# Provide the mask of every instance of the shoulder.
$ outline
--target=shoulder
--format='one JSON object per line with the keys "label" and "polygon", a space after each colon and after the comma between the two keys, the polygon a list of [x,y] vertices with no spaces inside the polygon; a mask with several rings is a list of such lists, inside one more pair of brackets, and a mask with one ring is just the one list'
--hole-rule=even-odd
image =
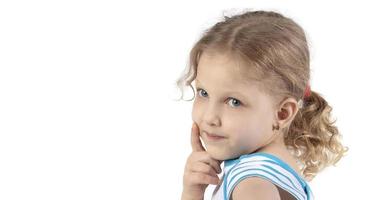
{"label": "shoulder", "polygon": [[230,199],[235,200],[244,200],[257,199],[261,199],[280,200],[279,192],[277,187],[271,182],[265,179],[258,177],[248,177],[239,182],[233,190],[232,194]]}

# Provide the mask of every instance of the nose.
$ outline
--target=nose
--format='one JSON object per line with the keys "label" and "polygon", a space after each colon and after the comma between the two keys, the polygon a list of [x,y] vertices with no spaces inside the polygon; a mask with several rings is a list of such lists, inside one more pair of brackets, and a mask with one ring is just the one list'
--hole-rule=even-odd
{"label": "nose", "polygon": [[203,116],[203,120],[207,125],[212,126],[220,126],[221,124],[221,122],[219,114],[219,110],[213,105],[209,105],[206,109]]}

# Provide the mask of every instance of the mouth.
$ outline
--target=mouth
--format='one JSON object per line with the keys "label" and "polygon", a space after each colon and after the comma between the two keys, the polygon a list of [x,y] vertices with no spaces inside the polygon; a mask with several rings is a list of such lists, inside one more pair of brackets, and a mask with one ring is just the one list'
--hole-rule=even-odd
{"label": "mouth", "polygon": [[225,137],[214,134],[211,134],[205,131],[204,130],[205,136],[206,134],[207,139],[214,141],[216,141],[220,140],[225,139]]}

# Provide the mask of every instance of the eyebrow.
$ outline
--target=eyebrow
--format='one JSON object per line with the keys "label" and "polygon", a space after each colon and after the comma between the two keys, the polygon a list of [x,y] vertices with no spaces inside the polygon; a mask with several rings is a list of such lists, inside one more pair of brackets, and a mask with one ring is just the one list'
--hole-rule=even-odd
{"label": "eyebrow", "polygon": [[[225,91],[226,92],[223,94],[227,95],[231,94],[230,95],[232,94],[233,95],[238,95],[240,99],[241,98],[246,100],[248,97],[245,95],[239,92],[235,91]],[[199,85],[200,83],[202,88],[203,87],[201,83],[198,79],[195,79],[197,83],[198,81]]]}

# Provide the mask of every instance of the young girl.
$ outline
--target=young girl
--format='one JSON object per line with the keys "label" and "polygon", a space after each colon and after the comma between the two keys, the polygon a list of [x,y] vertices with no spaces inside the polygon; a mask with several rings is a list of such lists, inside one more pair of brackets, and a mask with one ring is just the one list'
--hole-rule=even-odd
{"label": "young girl", "polygon": [[[340,136],[337,128],[330,119],[331,108],[323,97],[316,92],[310,90],[309,82],[310,78],[309,52],[304,31],[293,20],[275,12],[259,11],[248,11],[239,15],[228,17],[207,30],[191,50],[190,57],[190,65],[186,72],[177,82],[178,86],[191,86],[195,95],[195,89],[190,85],[195,79],[196,95],[192,111],[193,124],[191,140],[193,150],[187,160],[184,173],[182,199],[203,199],[206,187],[210,184],[217,185],[213,193],[212,199],[236,200],[253,199],[313,199],[312,191],[306,181],[310,181],[323,168],[335,163],[343,156],[347,149],[340,142]],[[222,177],[217,176],[223,171]],[[200,136],[205,146],[201,144]],[[223,161],[223,170],[220,165]]]}

